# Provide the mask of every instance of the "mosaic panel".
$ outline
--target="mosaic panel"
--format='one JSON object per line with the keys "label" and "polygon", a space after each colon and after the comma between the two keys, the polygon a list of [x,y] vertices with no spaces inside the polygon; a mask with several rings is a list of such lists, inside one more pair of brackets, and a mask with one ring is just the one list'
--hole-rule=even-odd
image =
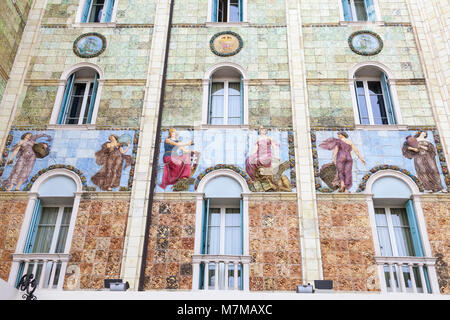
{"label": "mosaic panel", "polygon": [[49,130],[43,131],[22,129],[22,130],[11,130],[3,155],[0,170],[3,190],[29,190],[39,175],[49,170],[57,168],[67,168],[77,173],[82,177],[83,189],[93,191],[125,191],[131,188],[138,138],[138,131],[134,130]]}
{"label": "mosaic panel", "polygon": [[182,191],[192,191],[204,175],[214,170],[226,168],[235,171],[247,180],[250,190],[262,192],[267,191],[295,191],[295,180],[293,140],[292,131],[284,131],[276,129],[270,130],[263,128],[258,130],[240,129],[213,129],[203,130],[181,129],[167,129],[162,132],[160,147],[160,153],[158,162],[157,185],[155,191],[159,192]]}
{"label": "mosaic panel", "polygon": [[438,135],[436,131],[425,129],[402,131],[372,130],[368,131],[346,131],[334,129],[328,130],[311,130],[313,150],[314,166],[316,181],[316,190],[322,192],[331,192],[335,190],[350,192],[361,192],[365,190],[365,185],[370,175],[380,170],[389,169],[399,171],[411,177],[416,183],[420,191],[435,192],[445,191],[450,188],[450,180],[447,167]]}

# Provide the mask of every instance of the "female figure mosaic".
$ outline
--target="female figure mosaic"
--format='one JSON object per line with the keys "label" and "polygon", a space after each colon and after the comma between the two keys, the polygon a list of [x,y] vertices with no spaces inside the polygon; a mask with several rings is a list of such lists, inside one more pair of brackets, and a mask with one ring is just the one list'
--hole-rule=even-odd
{"label": "female figure mosaic", "polygon": [[413,136],[415,137],[408,136],[402,147],[402,152],[405,157],[409,159],[414,159],[414,165],[418,178],[423,185],[425,190],[428,190],[432,192],[439,192],[437,191],[447,192],[442,186],[439,171],[436,162],[436,150],[432,143],[427,140],[427,133],[423,131],[419,131]]}
{"label": "female figure mosaic", "polygon": [[[168,137],[164,141],[164,153],[163,158],[164,168],[162,182],[159,186],[165,190],[168,185],[172,185],[181,179],[188,179],[191,175],[191,151],[183,147],[193,145],[193,141],[181,142],[177,137],[178,135],[176,129],[172,128],[168,130]],[[178,150],[182,151],[181,155],[176,154]]]}
{"label": "female figure mosaic", "polygon": [[352,186],[352,172],[353,160],[351,154],[352,150],[357,155],[361,162],[365,165],[365,160],[361,156],[357,148],[349,138],[347,133],[343,131],[337,133],[338,139],[334,138],[329,138],[323,141],[319,146],[320,147],[329,150],[333,150],[332,161],[336,166],[337,173],[339,180],[339,192],[344,192],[349,193],[349,191]]}
{"label": "female figure mosaic", "polygon": [[256,172],[260,167],[267,168],[272,167],[273,163],[273,156],[277,154],[277,149],[279,144],[273,140],[270,136],[267,136],[267,128],[260,128],[258,131],[258,136],[253,153],[246,159],[246,171],[253,181],[255,180]]}
{"label": "female figure mosaic", "polygon": [[42,158],[48,155],[49,147],[47,143],[38,143],[37,140],[42,137],[46,137],[48,141],[52,140],[51,136],[44,134],[39,134],[33,135],[30,131],[21,136],[21,141],[12,147],[13,152],[6,164],[13,164],[13,158],[16,157],[17,159],[9,177],[2,183],[8,191],[13,189],[14,185],[16,186],[15,190],[19,191],[22,184],[24,184],[27,180],[35,163],[37,157]]}
{"label": "female figure mosaic", "polygon": [[91,179],[93,183],[100,187],[101,190],[110,191],[114,188],[119,187],[123,168],[123,164],[125,160],[125,168],[133,163],[133,158],[129,155],[125,155],[131,145],[128,141],[126,149],[121,148],[125,144],[119,141],[119,137],[113,134],[114,135],[109,136],[109,141],[102,144],[101,149],[95,153],[96,164],[103,166]]}

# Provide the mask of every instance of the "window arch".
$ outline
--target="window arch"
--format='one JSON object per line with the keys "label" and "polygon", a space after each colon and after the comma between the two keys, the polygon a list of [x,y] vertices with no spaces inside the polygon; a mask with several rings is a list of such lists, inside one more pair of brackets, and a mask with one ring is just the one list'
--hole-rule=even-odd
{"label": "window arch", "polygon": [[207,72],[203,80],[203,102],[202,123],[210,125],[244,125],[248,124],[248,79],[243,68],[235,64],[226,63],[216,65]]}
{"label": "window arch", "polygon": [[194,266],[193,279],[193,288],[206,290],[213,289],[232,289],[249,290],[249,248],[248,241],[249,237],[248,230],[248,187],[244,179],[236,173],[228,169],[220,169],[208,173],[200,182],[197,189],[196,231],[193,261]]}
{"label": "window arch", "polygon": [[9,281],[12,284],[17,283],[23,274],[33,273],[40,288],[53,288],[62,289],[65,272],[69,258],[69,254],[80,198],[82,187],[81,179],[75,173],[65,169],[55,169],[45,173],[36,180],[29,193],[29,199],[16,250],[13,256],[13,265],[11,269]]}
{"label": "window arch", "polygon": [[398,105],[398,101],[395,82],[390,71],[381,64],[374,62],[362,63],[355,66],[350,70],[349,76],[349,80],[354,110],[355,120],[355,124],[370,125],[394,125],[402,123]]}
{"label": "window arch", "polygon": [[103,84],[103,73],[99,67],[90,63],[83,63],[74,66],[62,74],[50,122],[53,124],[66,124],[76,125],[91,124],[95,123]]}
{"label": "window arch", "polygon": [[420,191],[412,179],[399,172],[391,170],[384,170],[374,173],[368,180],[366,189],[368,210],[372,229],[372,233],[375,250],[375,260],[377,264],[382,290],[389,292],[438,292],[437,280],[435,266],[435,259],[431,257],[431,251],[420,201]]}

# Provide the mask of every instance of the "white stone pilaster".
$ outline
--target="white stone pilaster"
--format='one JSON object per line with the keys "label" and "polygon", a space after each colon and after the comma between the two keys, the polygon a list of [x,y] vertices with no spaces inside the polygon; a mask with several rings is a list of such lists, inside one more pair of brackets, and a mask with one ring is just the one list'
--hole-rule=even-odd
{"label": "white stone pilaster", "polygon": [[143,257],[142,254],[145,241],[145,229],[147,217],[152,212],[147,212],[151,182],[153,156],[155,149],[155,142],[164,67],[167,37],[169,30],[169,17],[171,0],[158,0],[155,15],[155,20],[151,46],[149,54],[149,63],[147,77],[146,89],[140,125],[140,137],[138,147],[132,193],[131,193],[129,214],[122,261],[121,276],[124,282],[128,281],[130,285],[130,290],[138,290],[140,270]]}
{"label": "white stone pilaster", "polygon": [[288,45],[289,65],[291,89],[291,97],[293,121],[296,167],[296,178],[298,197],[298,207],[300,234],[299,233],[302,262],[302,275],[304,283],[312,282],[323,278],[321,258],[317,208],[316,204],[315,189],[310,130],[306,82],[303,47],[302,24],[300,10],[300,2],[295,0],[286,0],[286,14]]}

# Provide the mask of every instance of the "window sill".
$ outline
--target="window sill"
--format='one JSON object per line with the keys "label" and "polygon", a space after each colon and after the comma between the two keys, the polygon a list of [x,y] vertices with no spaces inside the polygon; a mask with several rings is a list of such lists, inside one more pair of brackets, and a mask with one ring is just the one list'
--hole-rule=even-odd
{"label": "window sill", "polygon": [[73,23],[72,26],[74,28],[84,28],[82,27],[91,28],[114,28],[118,25],[117,24],[116,22],[96,23],[86,23],[76,22],[78,23]]}
{"label": "window sill", "polygon": [[340,20],[339,25],[346,26],[373,26],[371,25],[383,26],[385,23],[382,21],[341,21]]}
{"label": "window sill", "polygon": [[205,26],[206,25],[208,27],[248,27],[250,23],[246,22],[206,22]]}
{"label": "window sill", "polygon": [[250,127],[248,124],[236,125],[217,125],[203,124],[200,126],[200,130],[211,129],[250,129]]}
{"label": "window sill", "polygon": [[386,130],[397,131],[399,130],[404,131],[408,130],[408,126],[406,125],[397,124],[393,125],[368,125],[356,124],[355,127],[356,130]]}
{"label": "window sill", "polygon": [[70,124],[49,124],[48,126],[47,124],[47,129],[56,130],[94,130],[96,129],[96,125],[94,124],[84,124],[80,125]]}

